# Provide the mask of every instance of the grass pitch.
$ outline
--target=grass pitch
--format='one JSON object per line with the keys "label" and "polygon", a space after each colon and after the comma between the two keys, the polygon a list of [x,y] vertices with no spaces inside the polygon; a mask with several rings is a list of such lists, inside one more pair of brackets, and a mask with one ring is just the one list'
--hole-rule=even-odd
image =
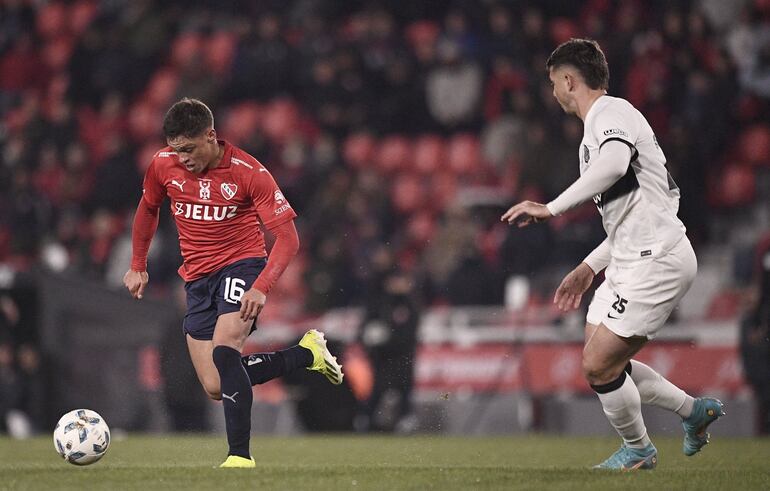
{"label": "grass pitch", "polygon": [[78,467],[65,463],[54,450],[50,437],[15,441],[0,437],[0,489],[79,489],[131,490],[174,489],[246,489],[313,490],[533,489],[597,490],[602,489],[695,489],[770,490],[770,439],[715,439],[701,454],[688,458],[681,454],[681,439],[656,439],[660,460],[657,470],[632,473],[591,471],[589,467],[610,455],[618,445],[618,439],[549,437],[544,436],[473,438],[431,436],[403,437],[344,435],[281,438],[254,436],[251,447],[258,468],[246,470],[216,468],[226,454],[225,436],[130,436],[126,439],[113,441],[107,455],[98,463],[85,467]]}

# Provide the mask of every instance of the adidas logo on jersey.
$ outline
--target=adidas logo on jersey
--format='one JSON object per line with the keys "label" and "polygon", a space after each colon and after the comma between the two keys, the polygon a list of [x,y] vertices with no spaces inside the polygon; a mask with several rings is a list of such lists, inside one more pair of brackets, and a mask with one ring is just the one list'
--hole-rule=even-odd
{"label": "adidas logo on jersey", "polygon": [[237,205],[220,206],[174,202],[176,216],[182,215],[182,217],[198,221],[221,221],[235,217],[237,213]]}

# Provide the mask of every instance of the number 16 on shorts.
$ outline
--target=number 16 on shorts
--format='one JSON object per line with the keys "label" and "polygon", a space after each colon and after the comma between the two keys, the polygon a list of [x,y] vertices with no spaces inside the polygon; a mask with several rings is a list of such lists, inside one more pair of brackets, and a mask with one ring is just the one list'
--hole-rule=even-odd
{"label": "number 16 on shorts", "polygon": [[225,277],[224,300],[229,303],[236,304],[240,302],[242,297],[245,292],[244,288],[246,284],[244,280],[237,278]]}

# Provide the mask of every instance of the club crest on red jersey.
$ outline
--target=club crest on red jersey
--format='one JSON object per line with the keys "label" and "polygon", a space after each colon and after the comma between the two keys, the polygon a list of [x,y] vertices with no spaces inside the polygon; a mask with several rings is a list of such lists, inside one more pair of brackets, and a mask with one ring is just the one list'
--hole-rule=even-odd
{"label": "club crest on red jersey", "polygon": [[280,190],[276,190],[274,194],[274,198],[276,203],[278,204],[282,204],[285,200],[285,198],[281,191]]}
{"label": "club crest on red jersey", "polygon": [[205,200],[211,200],[211,179],[199,179],[199,195],[200,199]]}
{"label": "club crest on red jersey", "polygon": [[225,199],[229,200],[233,198],[237,192],[238,186],[233,183],[222,183],[220,187],[221,193]]}

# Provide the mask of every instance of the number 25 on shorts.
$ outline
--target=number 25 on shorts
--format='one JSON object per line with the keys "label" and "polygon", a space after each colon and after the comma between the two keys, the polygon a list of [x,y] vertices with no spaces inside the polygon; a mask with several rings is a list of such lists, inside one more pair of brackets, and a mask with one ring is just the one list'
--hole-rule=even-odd
{"label": "number 25 on shorts", "polygon": [[623,298],[616,294],[615,297],[616,297],[616,301],[612,304],[612,308],[619,314],[623,314],[625,311],[628,300]]}

